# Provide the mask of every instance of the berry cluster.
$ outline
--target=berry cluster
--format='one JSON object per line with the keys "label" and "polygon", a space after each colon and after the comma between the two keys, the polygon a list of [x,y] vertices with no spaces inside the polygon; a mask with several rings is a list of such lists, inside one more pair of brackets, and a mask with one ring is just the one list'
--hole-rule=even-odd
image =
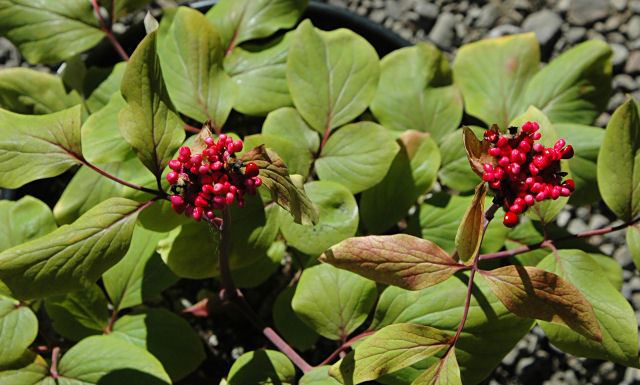
{"label": "berry cluster", "polygon": [[520,129],[510,128],[510,134],[503,134],[491,129],[484,132],[484,139],[492,144],[487,153],[493,158],[492,162],[483,164],[484,171],[482,177],[496,193],[497,198],[502,201],[506,214],[502,223],[509,227],[513,227],[519,222],[518,215],[524,212],[537,201],[569,196],[576,189],[573,180],[561,181],[566,174],[561,172],[560,160],[572,158],[574,154],[572,146],[566,144],[565,139],[560,139],[551,147],[547,148],[536,141],[540,139],[539,124],[535,122],[526,122]]}
{"label": "berry cluster", "polygon": [[169,166],[172,171],[168,173],[166,177],[170,184],[172,193],[170,197],[172,208],[178,213],[183,213],[197,221],[204,219],[220,226],[221,221],[213,211],[222,209],[236,201],[239,207],[244,207],[244,194],[254,195],[258,187],[262,184],[262,180],[258,177],[259,169],[255,163],[249,162],[245,164],[236,158],[235,154],[243,149],[243,141],[235,140],[224,134],[220,134],[216,142],[213,137],[207,137],[204,141],[206,148],[200,153],[192,154],[190,147],[180,147],[178,158],[170,161]]}

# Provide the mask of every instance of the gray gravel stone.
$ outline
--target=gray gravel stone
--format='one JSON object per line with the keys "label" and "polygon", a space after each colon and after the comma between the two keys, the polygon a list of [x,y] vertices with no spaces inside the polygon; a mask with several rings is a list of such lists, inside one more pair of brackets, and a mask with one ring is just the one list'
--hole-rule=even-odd
{"label": "gray gravel stone", "polygon": [[484,28],[488,28],[492,27],[500,15],[500,11],[498,7],[493,3],[489,3],[483,7],[481,12],[475,24],[476,27]]}
{"label": "gray gravel stone", "polygon": [[636,39],[640,37],[640,16],[636,15],[631,18],[626,25],[626,32],[627,36],[631,39]]}
{"label": "gray gravel stone", "polygon": [[10,41],[3,37],[0,37],[0,66],[13,67],[20,66],[21,56],[18,50]]}
{"label": "gray gravel stone", "polygon": [[521,28],[513,25],[507,24],[506,25],[502,25],[494,28],[487,34],[487,37],[491,38],[520,33],[523,32]]}
{"label": "gray gravel stone", "polygon": [[610,45],[613,52],[612,63],[614,67],[621,68],[626,62],[629,55],[628,49],[624,46],[620,44],[615,43]]}
{"label": "gray gravel stone", "polygon": [[436,4],[424,2],[420,2],[416,7],[415,10],[421,17],[431,20],[436,20],[438,16],[439,12],[439,8]]}
{"label": "gray gravel stone", "polygon": [[[635,91],[638,87],[637,83],[634,78],[629,75],[625,74],[619,74],[614,77],[613,82],[614,88],[619,89],[623,91],[630,92]],[[604,217],[605,223],[609,222],[608,218]]]}
{"label": "gray gravel stone", "polygon": [[568,20],[571,24],[583,26],[586,25],[590,25],[599,20],[605,19],[609,13],[609,4],[607,0],[572,0],[569,7],[567,15],[568,15]]}
{"label": "gray gravel stone", "polygon": [[625,10],[627,6],[627,0],[611,0],[611,4],[615,10],[616,10],[620,12]]}
{"label": "gray gravel stone", "polygon": [[444,13],[439,16],[433,28],[429,34],[429,39],[435,44],[442,49],[447,50],[451,49],[455,38],[455,28],[456,20],[454,15],[450,13]]}
{"label": "gray gravel stone", "polygon": [[558,37],[563,21],[559,15],[549,10],[543,10],[530,15],[523,21],[522,28],[526,31],[535,32],[536,36],[544,50],[545,49],[550,49]]}
{"label": "gray gravel stone", "polygon": [[640,73],[640,51],[635,51],[631,52],[627,60],[624,70],[625,73],[630,74],[635,74]]}
{"label": "gray gravel stone", "polygon": [[586,36],[586,28],[582,27],[571,27],[565,36],[567,40],[570,44],[575,44],[584,40],[585,40]]}

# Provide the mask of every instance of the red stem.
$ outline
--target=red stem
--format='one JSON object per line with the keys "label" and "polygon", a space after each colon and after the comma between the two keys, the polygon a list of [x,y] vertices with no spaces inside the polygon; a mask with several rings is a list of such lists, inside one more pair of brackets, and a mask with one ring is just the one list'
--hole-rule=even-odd
{"label": "red stem", "polygon": [[[114,35],[112,30],[112,26],[107,24],[100,12],[100,7],[97,0],[91,0],[95,15],[98,20],[100,24],[101,30],[105,33],[107,38],[111,44],[124,61],[129,61],[129,56],[117,40]],[[112,3],[112,13],[114,7]]]}
{"label": "red stem", "polygon": [[341,353],[352,346],[356,342],[361,339],[375,333],[372,329],[359,334],[353,337],[347,341],[342,344],[324,360],[319,364],[316,367],[327,365],[337,357]]}
{"label": "red stem", "polygon": [[200,133],[201,129],[198,128],[185,123],[184,126],[185,131],[196,134]]}
{"label": "red stem", "polygon": [[104,331],[105,334],[108,334],[112,332],[113,331],[113,327],[116,321],[117,321],[118,311],[115,307],[113,310],[107,326],[106,327]]}
{"label": "red stem", "polygon": [[57,370],[58,358],[60,350],[61,349],[57,346],[53,348],[52,353],[51,359],[50,374],[52,378],[57,379],[60,377],[60,376]]}

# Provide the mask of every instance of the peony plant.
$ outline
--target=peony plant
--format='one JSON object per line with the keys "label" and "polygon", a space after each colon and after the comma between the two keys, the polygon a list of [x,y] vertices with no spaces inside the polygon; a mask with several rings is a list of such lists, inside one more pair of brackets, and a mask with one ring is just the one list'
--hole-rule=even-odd
{"label": "peony plant", "polygon": [[[611,50],[603,41],[585,41],[543,65],[535,35],[523,34],[479,41],[461,47],[452,65],[437,48],[424,42],[383,56],[364,38],[346,29],[323,31],[301,17],[308,3],[303,0],[222,0],[205,13],[186,7],[164,10],[160,21],[146,15],[146,35],[130,53],[113,30],[114,22],[148,3],[130,0],[45,2],[36,6],[28,0],[0,0],[0,33],[12,41],[31,64],[45,64],[58,71],[56,75],[27,68],[0,69],[0,187],[14,190],[20,200],[0,202],[0,383],[23,385],[80,382],[84,384],[171,384],[216,383],[233,385],[278,384],[324,385],[374,383],[400,385],[481,383],[534,325],[542,329],[553,345],[570,354],[639,367],[637,322],[633,308],[621,294],[622,270],[618,263],[586,242],[589,237],[624,230],[633,260],[640,264],[640,117],[637,101],[630,99],[616,110],[605,129],[590,126],[606,106],[611,89]],[[612,226],[571,234],[554,219],[567,205],[590,206],[602,202],[619,221]],[[233,319],[233,336],[249,335],[251,350],[231,359],[234,341],[217,340],[219,319]],[[103,40],[123,60],[109,68],[91,66],[91,49]]]}

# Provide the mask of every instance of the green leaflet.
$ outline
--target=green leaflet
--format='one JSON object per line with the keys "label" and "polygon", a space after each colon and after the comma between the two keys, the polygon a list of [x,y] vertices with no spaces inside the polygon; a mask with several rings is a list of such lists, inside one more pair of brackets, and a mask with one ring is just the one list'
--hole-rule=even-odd
{"label": "green leaflet", "polygon": [[236,360],[232,366],[227,377],[227,385],[252,385],[256,384],[267,385],[291,385],[295,384],[295,368],[289,359],[283,354],[278,351],[262,349],[245,353]]}
{"label": "green leaflet", "polygon": [[126,102],[119,92],[115,92],[110,98],[107,104],[98,111],[90,115],[81,127],[82,144],[85,158],[92,163],[101,165],[105,163],[123,161],[131,157],[132,152],[132,148],[123,137],[119,129],[118,116],[121,110],[127,106]]}
{"label": "green leaflet", "polygon": [[27,306],[20,304],[18,301],[6,296],[0,295],[0,338],[3,342],[0,346],[0,381],[2,378],[2,366],[12,363],[20,358],[29,346],[36,338],[38,331],[38,321],[32,310]]}
{"label": "green leaflet", "polygon": [[107,327],[110,315],[108,309],[108,303],[101,288],[94,283],[80,290],[61,295],[47,297],[44,302],[45,307],[47,314],[51,319],[54,330],[65,338],[75,341],[80,340],[91,335],[97,335],[102,334]]}
{"label": "green leaflet", "polygon": [[278,296],[274,304],[272,313],[275,326],[280,334],[294,347],[302,351],[308,350],[315,344],[319,337],[317,333],[300,319],[292,309],[292,301],[295,291],[295,287],[286,287]]}
{"label": "green leaflet", "polygon": [[0,200],[0,252],[44,235],[53,231],[57,228],[55,220],[51,211],[47,205],[39,200],[30,196],[26,196],[17,201]]}

